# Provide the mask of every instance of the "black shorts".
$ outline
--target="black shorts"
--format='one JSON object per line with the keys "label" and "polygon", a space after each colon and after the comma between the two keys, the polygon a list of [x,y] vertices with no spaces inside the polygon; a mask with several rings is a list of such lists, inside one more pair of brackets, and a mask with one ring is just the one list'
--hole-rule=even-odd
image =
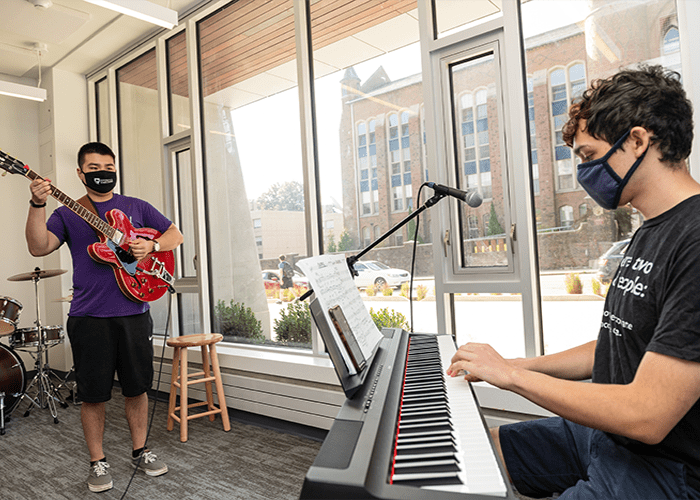
{"label": "black shorts", "polygon": [[145,313],[132,316],[106,318],[90,317],[69,317],[67,324],[67,331],[71,344],[78,392],[77,397],[82,401],[90,403],[100,403],[110,400],[114,377],[116,371],[124,397],[134,397],[143,394],[151,387],[153,376],[153,349],[152,340],[153,324],[150,314],[147,310]]}

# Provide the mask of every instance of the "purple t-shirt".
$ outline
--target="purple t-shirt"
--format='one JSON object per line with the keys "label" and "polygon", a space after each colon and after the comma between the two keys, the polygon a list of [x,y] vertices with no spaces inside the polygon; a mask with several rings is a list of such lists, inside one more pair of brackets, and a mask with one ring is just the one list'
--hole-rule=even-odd
{"label": "purple t-shirt", "polygon": [[[88,246],[99,241],[94,229],[80,217],[66,207],[60,207],[52,213],[47,222],[47,228],[63,243],[67,243],[72,255],[73,267],[73,297],[68,316],[118,317],[140,314],[149,309],[148,303],[137,303],[124,296],[118,285],[111,265],[97,262],[90,257],[87,250]],[[171,222],[149,203],[136,198],[116,194],[108,201],[95,203],[99,216],[106,221],[105,213],[115,208],[125,213],[135,228],[151,228],[163,233],[170,227]]]}

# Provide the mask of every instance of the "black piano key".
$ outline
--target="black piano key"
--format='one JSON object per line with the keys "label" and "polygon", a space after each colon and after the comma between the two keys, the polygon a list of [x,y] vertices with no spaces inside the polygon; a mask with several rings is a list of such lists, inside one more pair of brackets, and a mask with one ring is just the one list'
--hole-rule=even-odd
{"label": "black piano key", "polygon": [[425,436],[409,437],[411,436],[400,437],[397,441],[398,445],[410,444],[421,443],[433,443],[442,441],[452,438],[451,433],[445,433],[437,435],[429,436]]}
{"label": "black piano key", "polygon": [[451,430],[424,430],[422,431],[417,431],[413,433],[403,435],[405,434],[400,433],[397,440],[406,439],[410,439],[424,437],[429,437],[445,435],[450,436],[455,436]]}
{"label": "black piano key", "polygon": [[455,453],[451,451],[432,453],[430,452],[418,451],[415,453],[406,453],[399,455],[395,456],[395,463],[400,463],[414,461],[419,461],[433,459],[440,459],[453,458],[455,457]]}
{"label": "black piano key", "polygon": [[445,472],[459,472],[461,469],[456,459],[444,459],[440,460],[427,460],[419,462],[401,463],[394,465],[395,475],[400,474],[423,474]]}
{"label": "black piano key", "polygon": [[426,476],[416,477],[415,475],[405,476],[401,476],[392,479],[392,482],[400,484],[404,486],[415,486],[413,487],[430,486],[457,485],[463,484],[457,473],[442,473],[434,477],[424,477]]}

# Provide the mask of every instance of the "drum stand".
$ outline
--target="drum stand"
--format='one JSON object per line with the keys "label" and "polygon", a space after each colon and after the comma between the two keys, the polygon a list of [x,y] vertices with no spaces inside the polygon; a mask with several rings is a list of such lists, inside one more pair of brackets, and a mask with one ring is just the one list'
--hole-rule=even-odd
{"label": "drum stand", "polygon": [[[61,380],[50,368],[48,364],[48,349],[53,346],[46,346],[43,340],[43,330],[42,332],[42,339],[37,347],[36,357],[33,353],[32,355],[35,359],[36,374],[27,387],[21,399],[27,398],[30,404],[24,414],[24,418],[28,416],[34,407],[43,408],[49,408],[55,424],[59,423],[56,405],[57,400],[62,408],[67,408],[68,405],[56,388],[51,379],[51,375],[58,380]],[[28,394],[34,386],[36,390],[36,394],[33,398]]]}
{"label": "drum stand", "polygon": [[[55,424],[59,423],[56,405],[57,400],[63,408],[67,408],[68,405],[51,381],[51,376],[60,381],[61,379],[50,369],[48,361],[48,349],[54,345],[47,345],[45,338],[45,333],[44,329],[41,325],[39,309],[38,284],[40,277],[37,275],[31,278],[35,288],[36,317],[36,322],[38,337],[38,343],[36,351],[36,355],[30,353],[35,359],[36,374],[27,387],[21,399],[27,398],[30,404],[23,416],[25,417],[29,416],[30,412],[34,407],[43,408],[49,408]],[[29,395],[29,391],[33,386],[36,390],[36,394],[33,398]]]}
{"label": "drum stand", "polygon": [[4,403],[5,393],[0,391],[0,435],[4,435],[5,433],[5,420],[4,407],[5,409]]}

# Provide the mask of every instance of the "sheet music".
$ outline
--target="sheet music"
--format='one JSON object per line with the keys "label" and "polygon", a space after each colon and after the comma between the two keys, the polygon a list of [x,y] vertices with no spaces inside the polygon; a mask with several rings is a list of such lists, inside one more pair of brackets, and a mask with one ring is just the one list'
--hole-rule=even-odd
{"label": "sheet music", "polygon": [[309,279],[336,342],[339,346],[350,374],[357,373],[334,327],[328,312],[329,308],[336,305],[340,306],[365,358],[369,359],[382,337],[363,302],[348,268],[345,255],[324,255],[301,260],[296,263]]}

